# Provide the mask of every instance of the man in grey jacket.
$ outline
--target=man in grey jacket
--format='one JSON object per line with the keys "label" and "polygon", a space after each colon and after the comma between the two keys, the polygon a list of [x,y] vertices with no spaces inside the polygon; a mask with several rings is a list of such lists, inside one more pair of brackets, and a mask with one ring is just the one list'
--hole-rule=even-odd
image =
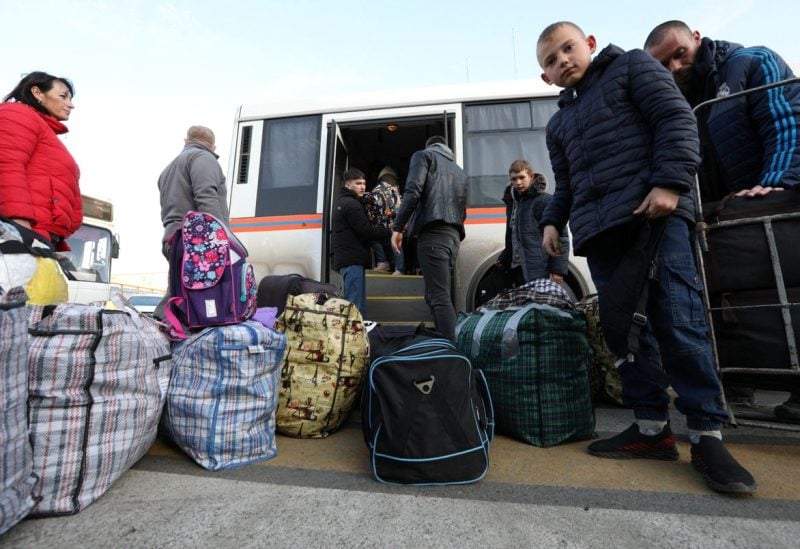
{"label": "man in grey jacket", "polygon": [[425,284],[425,297],[434,319],[437,331],[445,338],[455,340],[456,314],[451,294],[451,273],[456,261],[461,241],[465,237],[464,222],[466,215],[467,189],[467,176],[454,160],[454,155],[442,136],[433,136],[427,140],[424,150],[418,151],[412,155],[401,206],[392,227],[392,246],[397,254],[402,250],[403,230],[407,223],[409,236],[417,239],[417,255]]}
{"label": "man in grey jacket", "polygon": [[165,230],[162,240],[162,253],[168,258],[168,239],[180,226],[185,213],[192,210],[211,214],[227,225],[229,221],[229,214],[227,204],[227,190],[225,178],[217,159],[214,133],[208,128],[201,126],[193,126],[188,129],[184,148],[177,156],[162,172],[158,180],[158,187],[160,192],[161,218]]}
{"label": "man in grey jacket", "polygon": [[[161,209],[161,220],[165,230],[162,239],[162,253],[169,261],[169,238],[181,225],[184,215],[189,211],[199,211],[213,215],[225,224],[229,225],[229,213],[227,205],[227,190],[225,177],[218,162],[218,156],[215,152],[215,136],[212,130],[203,126],[192,126],[188,129],[183,150],[164,169],[158,179]],[[167,294],[153,313],[156,318],[162,319],[170,292],[168,287]]]}

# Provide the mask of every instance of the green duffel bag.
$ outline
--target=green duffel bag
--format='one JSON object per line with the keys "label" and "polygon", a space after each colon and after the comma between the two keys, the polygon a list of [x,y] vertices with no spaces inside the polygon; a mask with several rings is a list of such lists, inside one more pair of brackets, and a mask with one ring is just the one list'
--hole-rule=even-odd
{"label": "green duffel bag", "polygon": [[537,303],[523,306],[502,310],[484,310],[459,316],[457,327],[457,346],[484,373],[495,409],[496,431],[541,447],[547,447],[566,442],[584,440],[594,436],[595,420],[588,375],[591,350],[587,341],[584,314]]}

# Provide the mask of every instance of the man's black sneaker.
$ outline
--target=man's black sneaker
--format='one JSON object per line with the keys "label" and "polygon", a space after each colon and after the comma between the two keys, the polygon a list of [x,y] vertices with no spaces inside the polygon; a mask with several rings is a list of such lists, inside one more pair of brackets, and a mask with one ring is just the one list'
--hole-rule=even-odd
{"label": "man's black sneaker", "polygon": [[673,461],[678,459],[678,452],[675,441],[675,437],[670,428],[669,424],[665,425],[661,432],[655,435],[645,435],[640,432],[638,424],[634,423],[628,429],[613,437],[593,442],[586,448],[591,455],[609,458],[622,459],[633,459],[637,458]]}
{"label": "man's black sneaker", "polygon": [[699,442],[691,445],[691,462],[693,467],[701,473],[708,486],[718,492],[730,494],[751,494],[757,490],[757,483],[749,472],[739,464],[727,450],[721,440],[711,436],[701,436]]}

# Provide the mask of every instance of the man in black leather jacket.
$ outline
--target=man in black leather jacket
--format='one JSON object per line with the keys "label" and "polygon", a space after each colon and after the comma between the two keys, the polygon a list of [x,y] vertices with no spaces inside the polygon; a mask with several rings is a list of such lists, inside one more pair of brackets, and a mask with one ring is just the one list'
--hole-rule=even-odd
{"label": "man in black leather jacket", "polygon": [[451,272],[455,265],[461,241],[465,237],[464,222],[466,215],[467,191],[467,176],[454,160],[454,155],[442,136],[433,136],[427,140],[424,150],[414,153],[411,160],[401,206],[393,225],[392,246],[398,254],[402,248],[403,230],[407,223],[409,236],[417,238],[417,255],[425,283],[425,299],[432,312],[437,330],[443,337],[455,340],[456,313],[451,294]]}

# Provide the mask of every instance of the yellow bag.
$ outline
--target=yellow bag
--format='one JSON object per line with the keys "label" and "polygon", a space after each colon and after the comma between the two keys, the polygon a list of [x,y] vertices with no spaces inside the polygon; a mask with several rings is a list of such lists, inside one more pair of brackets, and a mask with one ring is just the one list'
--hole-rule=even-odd
{"label": "yellow bag", "polygon": [[321,304],[317,303],[318,294],[303,294],[288,297],[285,310],[276,322],[276,329],[287,336],[287,350],[282,363],[278,408],[276,414],[276,427],[278,432],[298,438],[324,438],[339,428],[346,419],[354,405],[369,364],[369,345],[362,318],[355,305],[341,298],[330,298]]}
{"label": "yellow bag", "polygon": [[51,258],[36,257],[37,268],[33,276],[28,283],[26,290],[29,297],[28,304],[37,305],[47,305],[65,303],[68,301],[68,285],[67,280],[57,261]]}

